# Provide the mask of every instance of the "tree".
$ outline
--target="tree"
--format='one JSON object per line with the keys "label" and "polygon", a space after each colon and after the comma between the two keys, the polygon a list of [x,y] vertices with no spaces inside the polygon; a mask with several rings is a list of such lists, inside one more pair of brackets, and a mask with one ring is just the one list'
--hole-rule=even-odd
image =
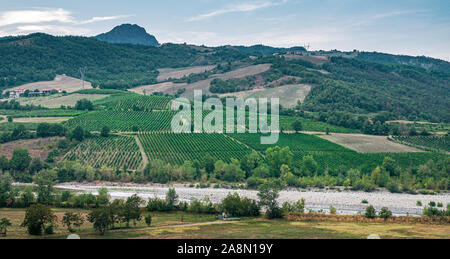
{"label": "tree", "polygon": [[101,206],[107,206],[109,204],[111,197],[107,188],[103,187],[98,190],[97,201],[98,205]]}
{"label": "tree", "polygon": [[82,100],[78,100],[75,106],[75,109],[78,110],[87,110],[91,111],[94,110],[94,106],[93,106],[92,102],[87,99],[80,99]]}
{"label": "tree", "polygon": [[166,201],[167,207],[169,211],[173,210],[173,209],[177,202],[178,198],[179,197],[174,188],[169,188],[169,189],[166,195]]}
{"label": "tree", "polygon": [[31,186],[27,186],[21,194],[19,198],[19,202],[20,206],[26,208],[28,207],[35,202],[35,197],[33,193],[33,187]]}
{"label": "tree", "polygon": [[25,218],[21,226],[26,227],[29,234],[32,235],[41,235],[43,230],[55,224],[57,218],[51,210],[52,209],[48,206],[40,204],[36,204],[31,206],[27,209],[25,214]]}
{"label": "tree", "polygon": [[270,219],[277,218],[281,218],[282,216],[282,211],[278,204],[277,199],[278,199],[281,188],[278,183],[270,182],[268,183],[264,183],[264,184],[260,186],[258,194],[260,206],[266,208],[266,217]]}
{"label": "tree", "polygon": [[0,218],[0,234],[3,234],[5,237],[7,234],[7,228],[12,225],[10,221],[6,218],[2,218],[1,220]]}
{"label": "tree", "polygon": [[365,217],[371,219],[372,219],[376,217],[376,212],[375,208],[371,205],[366,208]]}
{"label": "tree", "polygon": [[84,140],[85,136],[85,133],[82,127],[81,126],[77,126],[72,132],[71,134],[71,138],[72,138],[80,142]]}
{"label": "tree", "polygon": [[386,207],[384,207],[380,210],[379,215],[379,216],[385,220],[385,221],[392,216],[392,212]]}
{"label": "tree", "polygon": [[108,207],[104,207],[96,209],[95,209],[89,213],[88,217],[88,221],[92,223],[95,230],[96,230],[103,236],[108,228],[112,225],[114,224],[114,219],[110,206],[106,206]]}
{"label": "tree", "polygon": [[293,122],[292,125],[293,129],[297,132],[299,132],[303,130],[303,126],[301,122],[302,121],[297,120]]}
{"label": "tree", "polygon": [[13,122],[13,117],[11,116],[7,116],[8,123],[9,122]]}
{"label": "tree", "polygon": [[208,175],[212,173],[214,171],[215,167],[216,160],[209,154],[207,154],[204,158],[204,167]]}
{"label": "tree", "polygon": [[0,207],[4,207],[8,205],[8,200],[11,198],[12,194],[12,184],[13,180],[9,173],[0,173]]}
{"label": "tree", "polygon": [[268,148],[266,151],[266,158],[270,167],[272,171],[273,177],[279,177],[280,175],[280,169],[283,164],[284,164],[290,167],[292,166],[293,157],[293,153],[291,152],[289,147],[280,148],[279,146],[276,146],[272,148]]}
{"label": "tree", "polygon": [[145,222],[148,227],[150,227],[152,222],[152,216],[151,215],[147,215],[146,217],[145,215]]}
{"label": "tree", "polygon": [[110,132],[110,128],[106,126],[104,126],[101,131],[101,136],[104,137],[109,137]]}
{"label": "tree", "polygon": [[56,184],[57,178],[57,172],[54,170],[44,170],[37,174],[33,177],[33,181],[37,186],[37,191],[38,195],[37,202],[43,204],[51,204],[53,200],[54,185]]}
{"label": "tree", "polygon": [[398,176],[396,168],[396,161],[393,159],[389,157],[385,157],[382,164],[382,168],[388,172],[390,176]]}
{"label": "tree", "polygon": [[12,157],[10,161],[10,165],[11,169],[22,172],[26,170],[29,166],[32,159],[30,155],[29,154],[28,150],[21,148],[18,148],[14,149]]}
{"label": "tree", "polygon": [[133,195],[127,198],[125,205],[124,218],[127,224],[127,227],[129,227],[129,223],[132,219],[136,227],[136,221],[140,221],[141,219],[141,213],[140,206],[145,202],[136,194]]}
{"label": "tree", "polygon": [[316,173],[318,169],[318,165],[316,161],[314,159],[312,155],[307,155],[302,158],[302,162],[300,167],[301,173],[305,176],[312,176]]}
{"label": "tree", "polygon": [[75,232],[76,231],[72,228],[72,224],[75,228],[79,228],[84,222],[84,218],[81,214],[81,213],[66,212],[63,217],[62,221],[63,225],[67,227],[68,231],[71,233]]}
{"label": "tree", "polygon": [[41,160],[40,157],[37,157],[32,159],[29,169],[31,174],[34,174],[40,172],[44,167],[44,165]]}

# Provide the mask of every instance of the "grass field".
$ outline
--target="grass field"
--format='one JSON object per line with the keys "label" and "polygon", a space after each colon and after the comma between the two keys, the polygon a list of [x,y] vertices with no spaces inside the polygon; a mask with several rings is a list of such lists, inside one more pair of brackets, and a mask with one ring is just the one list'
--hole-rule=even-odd
{"label": "grass field", "polygon": [[90,95],[74,93],[69,95],[61,95],[61,94],[49,96],[41,97],[34,97],[26,98],[24,97],[17,100],[22,105],[30,105],[39,106],[47,108],[59,108],[63,105],[67,107],[67,106],[74,107],[77,101],[83,99],[87,99],[93,101],[105,98],[111,95],[97,94],[90,94]]}
{"label": "grass field", "polygon": [[299,101],[303,103],[306,97],[311,91],[311,86],[307,85],[302,85],[286,85],[273,88],[253,89],[253,90],[237,92],[233,93],[221,94],[220,97],[233,97],[246,99],[249,98],[279,98],[281,106],[285,108],[291,108],[296,106]]}
{"label": "grass field", "polygon": [[[152,213],[152,226],[148,229],[142,222],[138,222],[137,226],[127,229],[117,225],[120,229],[107,231],[105,236],[101,236],[93,230],[91,224],[86,222],[76,233],[83,239],[94,239],[103,238],[107,239],[120,238],[188,239],[303,239],[365,239],[372,234],[377,234],[383,239],[420,239],[424,238],[437,239],[450,238],[450,225],[404,224],[329,222],[270,220],[258,218],[243,219],[239,221],[223,222],[217,222],[214,215],[201,215],[186,213],[177,213]],[[34,237],[27,234],[25,228],[18,226],[22,223],[24,216],[24,209],[0,209],[0,218],[7,217],[13,225],[8,230],[8,239],[49,238],[66,238],[69,233],[63,226],[59,225],[55,230],[55,234],[51,235]],[[89,211],[76,209],[53,209],[60,221],[65,211],[79,212],[86,216]]]}
{"label": "grass field", "polygon": [[50,138],[41,138],[26,140],[21,140],[5,143],[0,145],[0,155],[4,155],[10,159],[15,148],[26,148],[29,152],[31,157],[39,157],[44,161],[50,151],[49,145],[55,145],[60,138],[58,137],[52,137]]}

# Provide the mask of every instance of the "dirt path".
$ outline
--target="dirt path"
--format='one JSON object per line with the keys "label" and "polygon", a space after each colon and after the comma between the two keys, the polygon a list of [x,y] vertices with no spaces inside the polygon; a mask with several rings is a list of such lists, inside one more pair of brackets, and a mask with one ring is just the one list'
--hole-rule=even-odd
{"label": "dirt path", "polygon": [[143,164],[143,168],[145,168],[148,164],[149,162],[144,149],[138,137],[139,136],[134,136],[136,142],[139,148],[142,158]]}

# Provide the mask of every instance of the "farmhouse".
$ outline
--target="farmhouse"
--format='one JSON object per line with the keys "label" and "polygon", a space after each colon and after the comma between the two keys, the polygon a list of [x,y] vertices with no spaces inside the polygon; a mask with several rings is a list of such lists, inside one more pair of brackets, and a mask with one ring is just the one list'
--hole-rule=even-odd
{"label": "farmhouse", "polygon": [[16,99],[20,97],[20,96],[24,94],[25,90],[23,89],[15,89],[17,90],[13,90],[9,92],[9,98],[12,99]]}

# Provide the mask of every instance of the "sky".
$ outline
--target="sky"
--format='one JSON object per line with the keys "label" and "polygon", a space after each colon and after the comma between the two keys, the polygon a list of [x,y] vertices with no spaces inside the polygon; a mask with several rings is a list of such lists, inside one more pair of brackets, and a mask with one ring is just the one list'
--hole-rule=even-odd
{"label": "sky", "polygon": [[93,36],[110,30],[117,25],[125,23],[139,24],[162,43],[183,43],[212,46],[229,45],[248,45],[263,44],[277,47],[310,46],[310,50],[327,50],[336,49],[346,51],[357,50],[372,51],[419,56],[423,55],[450,61],[450,0],[264,0],[130,0],[126,1],[104,0],[38,0],[0,0],[0,37],[11,35],[22,35],[34,32],[43,32],[54,35],[72,35]]}

